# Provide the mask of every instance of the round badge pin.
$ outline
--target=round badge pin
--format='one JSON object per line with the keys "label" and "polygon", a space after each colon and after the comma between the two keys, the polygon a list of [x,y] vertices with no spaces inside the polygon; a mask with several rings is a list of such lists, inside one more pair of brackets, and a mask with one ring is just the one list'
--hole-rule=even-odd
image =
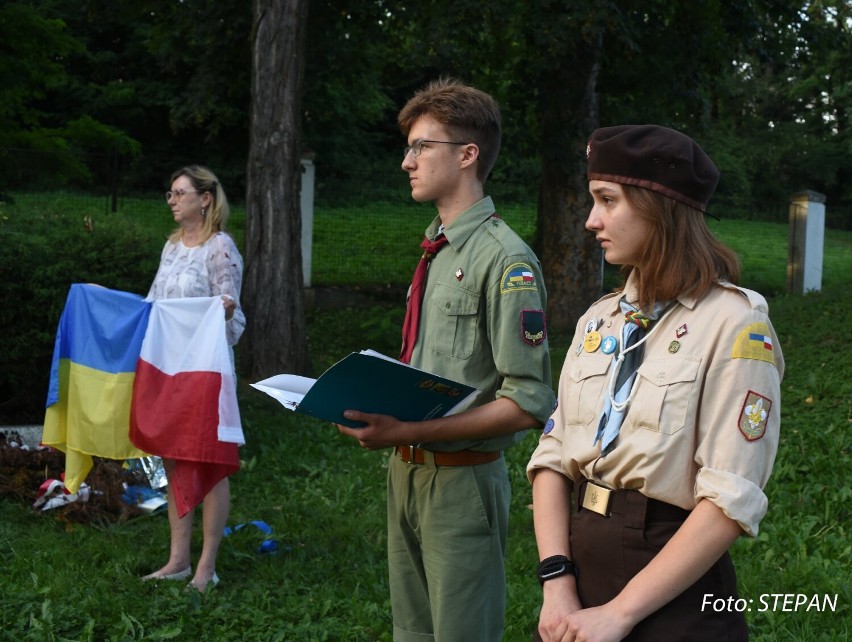
{"label": "round badge pin", "polygon": [[586,352],[590,353],[594,352],[599,348],[602,339],[600,334],[596,331],[592,331],[585,334],[583,346]]}
{"label": "round badge pin", "polygon": [[615,337],[611,335],[604,337],[601,347],[603,353],[608,354],[612,354],[615,350],[617,346],[617,341]]}
{"label": "round badge pin", "polygon": [[587,323],[585,327],[585,334],[592,333],[598,329],[599,323],[596,318],[591,318]]}

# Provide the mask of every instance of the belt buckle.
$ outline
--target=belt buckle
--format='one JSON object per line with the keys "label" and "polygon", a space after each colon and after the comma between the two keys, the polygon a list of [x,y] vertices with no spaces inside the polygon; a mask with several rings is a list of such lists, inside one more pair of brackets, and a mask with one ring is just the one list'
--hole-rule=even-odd
{"label": "belt buckle", "polygon": [[610,517],[609,508],[610,499],[613,491],[605,487],[601,486],[589,481],[586,486],[582,504],[583,509],[587,509],[606,517]]}
{"label": "belt buckle", "polygon": [[411,465],[415,464],[415,452],[416,448],[413,444],[408,446],[409,454],[409,458],[407,463]]}

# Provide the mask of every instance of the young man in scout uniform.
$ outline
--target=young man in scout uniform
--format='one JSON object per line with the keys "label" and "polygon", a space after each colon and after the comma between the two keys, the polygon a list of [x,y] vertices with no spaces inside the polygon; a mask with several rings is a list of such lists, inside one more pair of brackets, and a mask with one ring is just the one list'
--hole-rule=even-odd
{"label": "young man in scout uniform", "polygon": [[506,598],[504,561],[511,491],[503,451],[519,441],[525,429],[541,427],[554,406],[545,318],[546,294],[537,256],[497,214],[491,199],[484,194],[484,183],[499,153],[501,134],[499,107],[490,95],[454,81],[439,80],[415,94],[398,115],[399,128],[407,138],[402,167],[408,174],[414,200],[435,202],[437,213],[422,242],[424,252],[409,293],[401,359],[418,368],[471,385],[482,391],[474,407],[458,415],[419,422],[402,422],[393,417],[348,410],[346,417],[368,424],[354,429],[340,426],[340,431],[371,449],[393,447],[388,476],[388,554],[395,641],[488,642],[502,639]]}

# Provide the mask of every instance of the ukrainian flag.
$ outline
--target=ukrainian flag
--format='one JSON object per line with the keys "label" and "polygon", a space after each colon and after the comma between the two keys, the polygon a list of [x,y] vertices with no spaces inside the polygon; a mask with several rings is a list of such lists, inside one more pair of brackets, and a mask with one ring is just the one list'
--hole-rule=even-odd
{"label": "ukrainian flag", "polygon": [[136,448],[129,440],[129,420],[134,376],[152,305],[140,296],[92,285],[74,284],[70,289],[56,335],[42,443],[66,452],[65,485],[70,492],[76,492],[92,468],[92,456],[116,459],[139,458],[146,454]]}

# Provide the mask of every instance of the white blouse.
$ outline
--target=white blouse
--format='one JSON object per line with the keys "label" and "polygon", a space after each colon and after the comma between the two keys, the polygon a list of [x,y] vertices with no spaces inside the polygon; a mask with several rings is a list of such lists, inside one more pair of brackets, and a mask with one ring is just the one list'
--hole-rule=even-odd
{"label": "white blouse", "polygon": [[229,345],[236,345],[245,328],[246,320],[240,305],[240,294],[243,266],[242,258],[232,238],[224,232],[218,232],[200,246],[188,247],[181,241],[175,242],[167,241],[162,252],[158,270],[146,300],[190,297],[229,296],[235,300],[236,308],[232,317],[226,323],[226,334]]}

